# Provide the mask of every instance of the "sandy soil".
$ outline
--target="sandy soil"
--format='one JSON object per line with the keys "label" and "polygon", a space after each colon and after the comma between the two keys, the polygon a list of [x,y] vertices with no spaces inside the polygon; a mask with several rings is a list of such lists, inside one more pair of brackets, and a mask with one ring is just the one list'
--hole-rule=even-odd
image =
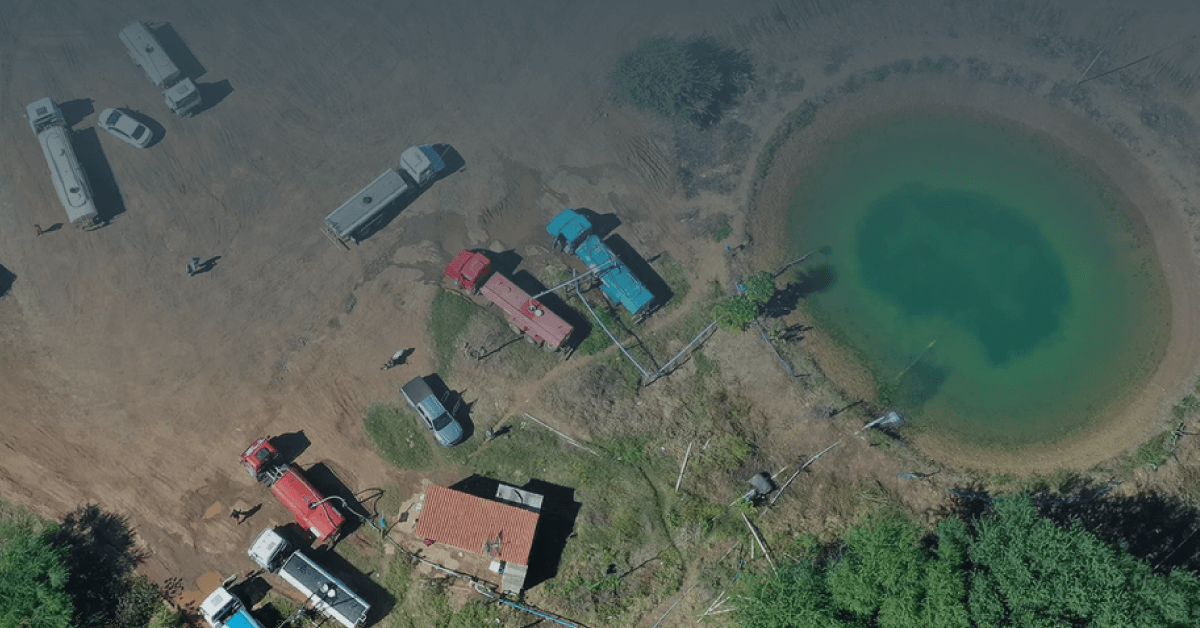
{"label": "sandy soil", "polygon": [[[648,257],[665,251],[696,270],[697,281],[727,278],[723,249],[689,221],[719,213],[733,215],[738,236],[755,169],[747,167],[727,193],[706,192],[688,199],[675,177],[674,133],[669,126],[610,104],[605,79],[618,55],[648,36],[707,33],[754,56],[759,80],[733,116],[753,132],[751,159],[795,106],[842,84],[846,76],[903,58],[984,58],[1001,85],[971,87],[967,98],[1103,156],[1101,164],[1143,208],[1172,283],[1172,350],[1145,392],[1110,421],[1114,431],[1070,455],[1041,454],[1022,469],[1084,463],[1117,453],[1154,429],[1196,368],[1196,217],[1195,94],[1178,86],[1196,73],[1191,44],[1177,46],[1136,67],[1134,87],[1105,79],[1066,92],[1098,49],[1105,51],[1092,74],[1118,67],[1192,34],[1177,10],[1109,3],[809,2],[511,3],[274,4],[217,1],[163,4],[137,0],[96,3],[13,0],[0,10],[0,263],[18,276],[11,294],[0,300],[0,493],[54,517],[88,501],[128,516],[152,553],[145,570],[157,580],[178,576],[197,592],[220,574],[250,569],[243,550],[260,526],[288,517],[239,467],[235,457],[259,435],[301,431],[312,441],[300,463],[325,463],[352,491],[393,482],[413,485],[374,456],[360,426],[361,409],[378,400],[394,400],[399,383],[433,368],[423,325],[442,265],[463,245],[515,250],[534,271],[547,253],[544,223],[565,205],[619,215],[621,235]],[[372,237],[347,252],[321,236],[322,217],[396,161],[405,146],[425,142],[450,144],[466,167],[439,181]],[[75,120],[110,225],[91,233],[65,228],[36,237],[32,226],[63,221],[40,152],[18,111],[46,95],[88,113]],[[203,93],[227,95],[194,119],[176,120],[124,51],[115,34],[131,19],[167,22],[196,57]],[[737,366],[739,378],[767,416],[781,417],[782,446],[800,445],[793,423],[800,392],[778,393],[789,384],[753,340],[723,338],[711,350]],[[123,105],[150,116],[166,129],[161,143],[140,152],[95,129],[95,110]],[[533,387],[463,380],[448,383],[480,394],[478,403],[513,413],[528,409],[550,421]],[[857,444],[837,457],[841,470],[894,476],[897,462],[865,455]],[[886,82],[887,89],[911,88],[925,98],[960,97],[965,66],[947,81]],[[398,347],[417,347],[408,366],[383,373],[376,367]],[[191,256],[218,257],[214,270],[188,279],[182,267]],[[234,526],[227,511],[264,502],[252,525]],[[865,108],[886,106],[885,94],[866,90],[853,97]],[[821,483],[854,480],[821,475],[804,497],[819,500]],[[806,442],[828,441],[832,427],[812,426]],[[929,441],[929,450],[952,460],[962,453]],[[845,517],[817,501],[811,517]],[[767,238],[756,234],[761,257],[770,258]]]}

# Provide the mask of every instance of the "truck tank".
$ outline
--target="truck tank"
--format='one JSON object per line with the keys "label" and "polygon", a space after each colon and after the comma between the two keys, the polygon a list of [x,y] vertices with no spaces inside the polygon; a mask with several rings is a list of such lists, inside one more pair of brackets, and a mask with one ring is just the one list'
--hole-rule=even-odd
{"label": "truck tank", "polygon": [[342,582],[298,549],[294,549],[277,531],[268,528],[261,533],[252,544],[248,552],[251,559],[264,570],[276,574],[306,596],[306,601],[310,602],[317,610],[341,623],[346,628],[360,628],[366,619],[371,606]]}
{"label": "truck tank", "polygon": [[27,115],[31,128],[37,136],[51,173],[51,177],[58,196],[72,225],[83,227],[91,227],[97,214],[89,182],[76,157],[62,113],[51,98],[43,98],[27,106]]}

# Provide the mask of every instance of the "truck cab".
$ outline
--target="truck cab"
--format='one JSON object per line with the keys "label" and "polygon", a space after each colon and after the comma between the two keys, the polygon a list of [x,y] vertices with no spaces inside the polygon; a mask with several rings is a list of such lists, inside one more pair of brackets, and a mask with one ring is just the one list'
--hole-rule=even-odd
{"label": "truck cab", "polygon": [[565,253],[574,253],[576,248],[587,236],[592,235],[592,226],[589,220],[574,209],[568,208],[559,213],[547,226],[548,233],[554,238],[553,245],[556,250],[561,248]]}
{"label": "truck cab", "polygon": [[430,144],[411,147],[402,152],[400,159],[401,168],[410,176],[418,187],[424,187],[433,181],[445,166],[444,162]]}
{"label": "truck cab", "polygon": [[200,612],[205,621],[213,628],[263,628],[260,622],[255,619],[237,596],[223,586],[218,588],[204,600],[200,607]]}
{"label": "truck cab", "polygon": [[248,555],[259,567],[271,573],[277,573],[292,551],[290,543],[274,530],[269,528],[262,531],[249,548]]}
{"label": "truck cab", "polygon": [[268,472],[278,464],[279,458],[278,450],[270,443],[270,437],[264,437],[257,440],[241,455],[240,460],[251,476],[257,480],[262,481]]}
{"label": "truck cab", "polygon": [[491,263],[485,254],[464,249],[449,263],[444,272],[444,276],[454,282],[457,287],[475,295],[487,281],[491,273]]}

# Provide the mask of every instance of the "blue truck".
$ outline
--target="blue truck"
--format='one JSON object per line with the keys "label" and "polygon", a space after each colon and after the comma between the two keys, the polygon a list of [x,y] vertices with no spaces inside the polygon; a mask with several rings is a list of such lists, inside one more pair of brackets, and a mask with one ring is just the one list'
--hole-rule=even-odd
{"label": "blue truck", "polygon": [[264,628],[251,614],[239,598],[222,585],[206,598],[200,608],[201,614],[207,623],[213,628]]}
{"label": "blue truck", "polygon": [[554,249],[562,248],[566,253],[575,253],[600,279],[602,292],[612,303],[621,305],[634,317],[647,314],[654,297],[644,283],[636,277],[626,264],[594,233],[594,228],[588,218],[575,209],[568,208],[559,213],[547,226],[547,230],[554,239]]}

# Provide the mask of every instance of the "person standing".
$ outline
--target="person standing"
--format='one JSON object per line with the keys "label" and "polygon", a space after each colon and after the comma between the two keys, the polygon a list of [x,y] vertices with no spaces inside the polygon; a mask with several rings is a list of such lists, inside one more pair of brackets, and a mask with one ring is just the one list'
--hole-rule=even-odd
{"label": "person standing", "polygon": [[187,273],[189,277],[195,275],[199,270],[201,261],[199,257],[193,257],[187,266]]}
{"label": "person standing", "polygon": [[37,236],[41,236],[43,234],[43,230],[40,226],[40,224],[34,224],[36,233]]}

